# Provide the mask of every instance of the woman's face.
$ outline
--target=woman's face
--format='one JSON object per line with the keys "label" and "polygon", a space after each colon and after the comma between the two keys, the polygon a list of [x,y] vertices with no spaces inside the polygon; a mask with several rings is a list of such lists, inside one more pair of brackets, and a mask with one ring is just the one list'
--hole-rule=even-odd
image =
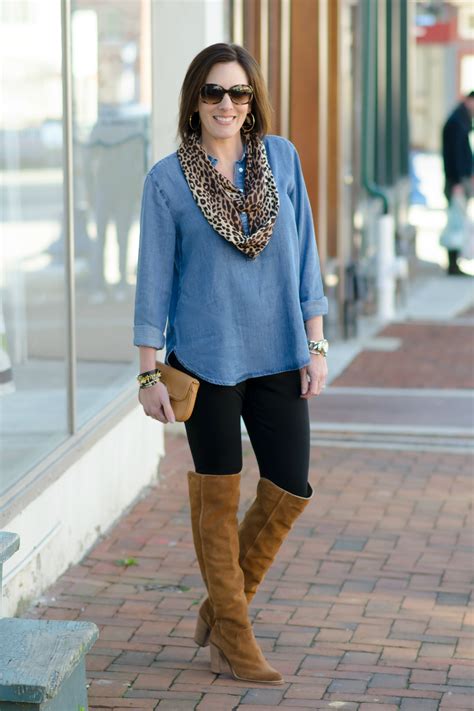
{"label": "woman's face", "polygon": [[[204,141],[210,138],[214,140],[230,139],[238,134],[245,120],[247,113],[251,111],[251,102],[247,104],[234,104],[231,100],[227,92],[218,104],[208,104],[199,99],[198,109],[201,123],[202,137]],[[221,63],[215,64],[207,75],[205,83],[218,84],[226,89],[238,84],[248,84],[249,81],[245,71],[237,61]]]}

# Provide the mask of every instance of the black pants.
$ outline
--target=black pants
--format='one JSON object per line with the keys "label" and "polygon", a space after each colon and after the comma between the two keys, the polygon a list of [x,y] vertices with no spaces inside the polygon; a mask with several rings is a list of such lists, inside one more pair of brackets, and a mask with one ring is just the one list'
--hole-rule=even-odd
{"label": "black pants", "polygon": [[240,472],[242,468],[242,447],[240,419],[242,415],[259,466],[260,474],[285,490],[297,495],[306,497],[309,466],[310,434],[308,400],[301,398],[300,373],[298,369],[270,375],[250,378],[234,386],[218,385],[206,381],[187,370],[171,351],[169,358],[170,365],[197,378],[200,384],[193,413],[185,423],[187,436],[196,472],[206,474],[231,474]]}

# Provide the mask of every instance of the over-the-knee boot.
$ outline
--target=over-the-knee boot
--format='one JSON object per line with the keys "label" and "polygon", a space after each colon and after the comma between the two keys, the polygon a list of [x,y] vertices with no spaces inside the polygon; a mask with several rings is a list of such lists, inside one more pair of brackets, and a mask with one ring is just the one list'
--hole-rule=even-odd
{"label": "over-the-knee boot", "polygon": [[192,531],[198,560],[213,610],[214,621],[209,640],[211,647],[211,670],[215,672],[229,672],[237,679],[246,681],[282,684],[282,675],[268,664],[255,638],[248,616],[247,601],[244,589],[244,575],[239,563],[239,545],[237,513],[240,495],[240,474],[224,475],[208,475],[189,471],[188,476]]}
{"label": "over-the-knee boot", "polygon": [[[308,482],[307,497],[300,497],[281,488],[262,476],[258,481],[256,497],[247,511],[238,531],[240,545],[239,562],[244,574],[245,593],[248,603],[252,600],[259,586],[292,526],[313,497],[313,489]],[[199,611],[194,640],[199,646],[207,646],[215,618],[211,602],[208,596],[203,602]]]}

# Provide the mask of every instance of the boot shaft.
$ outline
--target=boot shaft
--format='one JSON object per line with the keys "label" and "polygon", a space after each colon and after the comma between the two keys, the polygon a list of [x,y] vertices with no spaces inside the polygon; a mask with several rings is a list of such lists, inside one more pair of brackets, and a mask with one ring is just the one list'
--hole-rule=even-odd
{"label": "boot shaft", "polygon": [[244,576],[239,563],[238,510],[240,495],[240,474],[226,475],[207,475],[189,471],[188,480],[193,538],[202,575],[206,585],[216,620],[225,620],[236,632],[240,629],[247,629],[250,625],[248,618],[247,602],[244,590]]}

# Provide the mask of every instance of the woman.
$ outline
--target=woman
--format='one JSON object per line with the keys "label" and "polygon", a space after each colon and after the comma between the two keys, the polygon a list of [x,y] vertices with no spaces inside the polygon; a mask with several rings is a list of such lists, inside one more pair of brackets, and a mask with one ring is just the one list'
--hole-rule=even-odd
{"label": "woman", "polygon": [[[164,329],[167,321],[165,362],[200,379],[200,386],[192,415],[185,425],[195,470],[187,472],[193,539],[200,568],[209,596],[199,609],[195,640],[200,645],[210,645],[212,671],[230,671],[236,679],[283,684],[282,675],[267,663],[256,641],[248,616],[248,605],[292,525],[314,495],[309,480],[309,426],[308,399],[320,393],[327,375],[322,317],[327,312],[309,203],[297,151],[287,139],[268,134],[271,108],[261,72],[254,58],[241,46],[219,43],[202,50],[191,62],[182,86],[179,119],[180,148],[151,168],[144,185],[136,293],[134,343],[140,350],[140,373],[154,370],[157,350],[165,345]],[[261,472],[255,499],[238,528],[237,514],[242,463],[240,416],[245,423]],[[175,421],[166,389],[160,381],[138,392],[145,414],[164,423]]]}

